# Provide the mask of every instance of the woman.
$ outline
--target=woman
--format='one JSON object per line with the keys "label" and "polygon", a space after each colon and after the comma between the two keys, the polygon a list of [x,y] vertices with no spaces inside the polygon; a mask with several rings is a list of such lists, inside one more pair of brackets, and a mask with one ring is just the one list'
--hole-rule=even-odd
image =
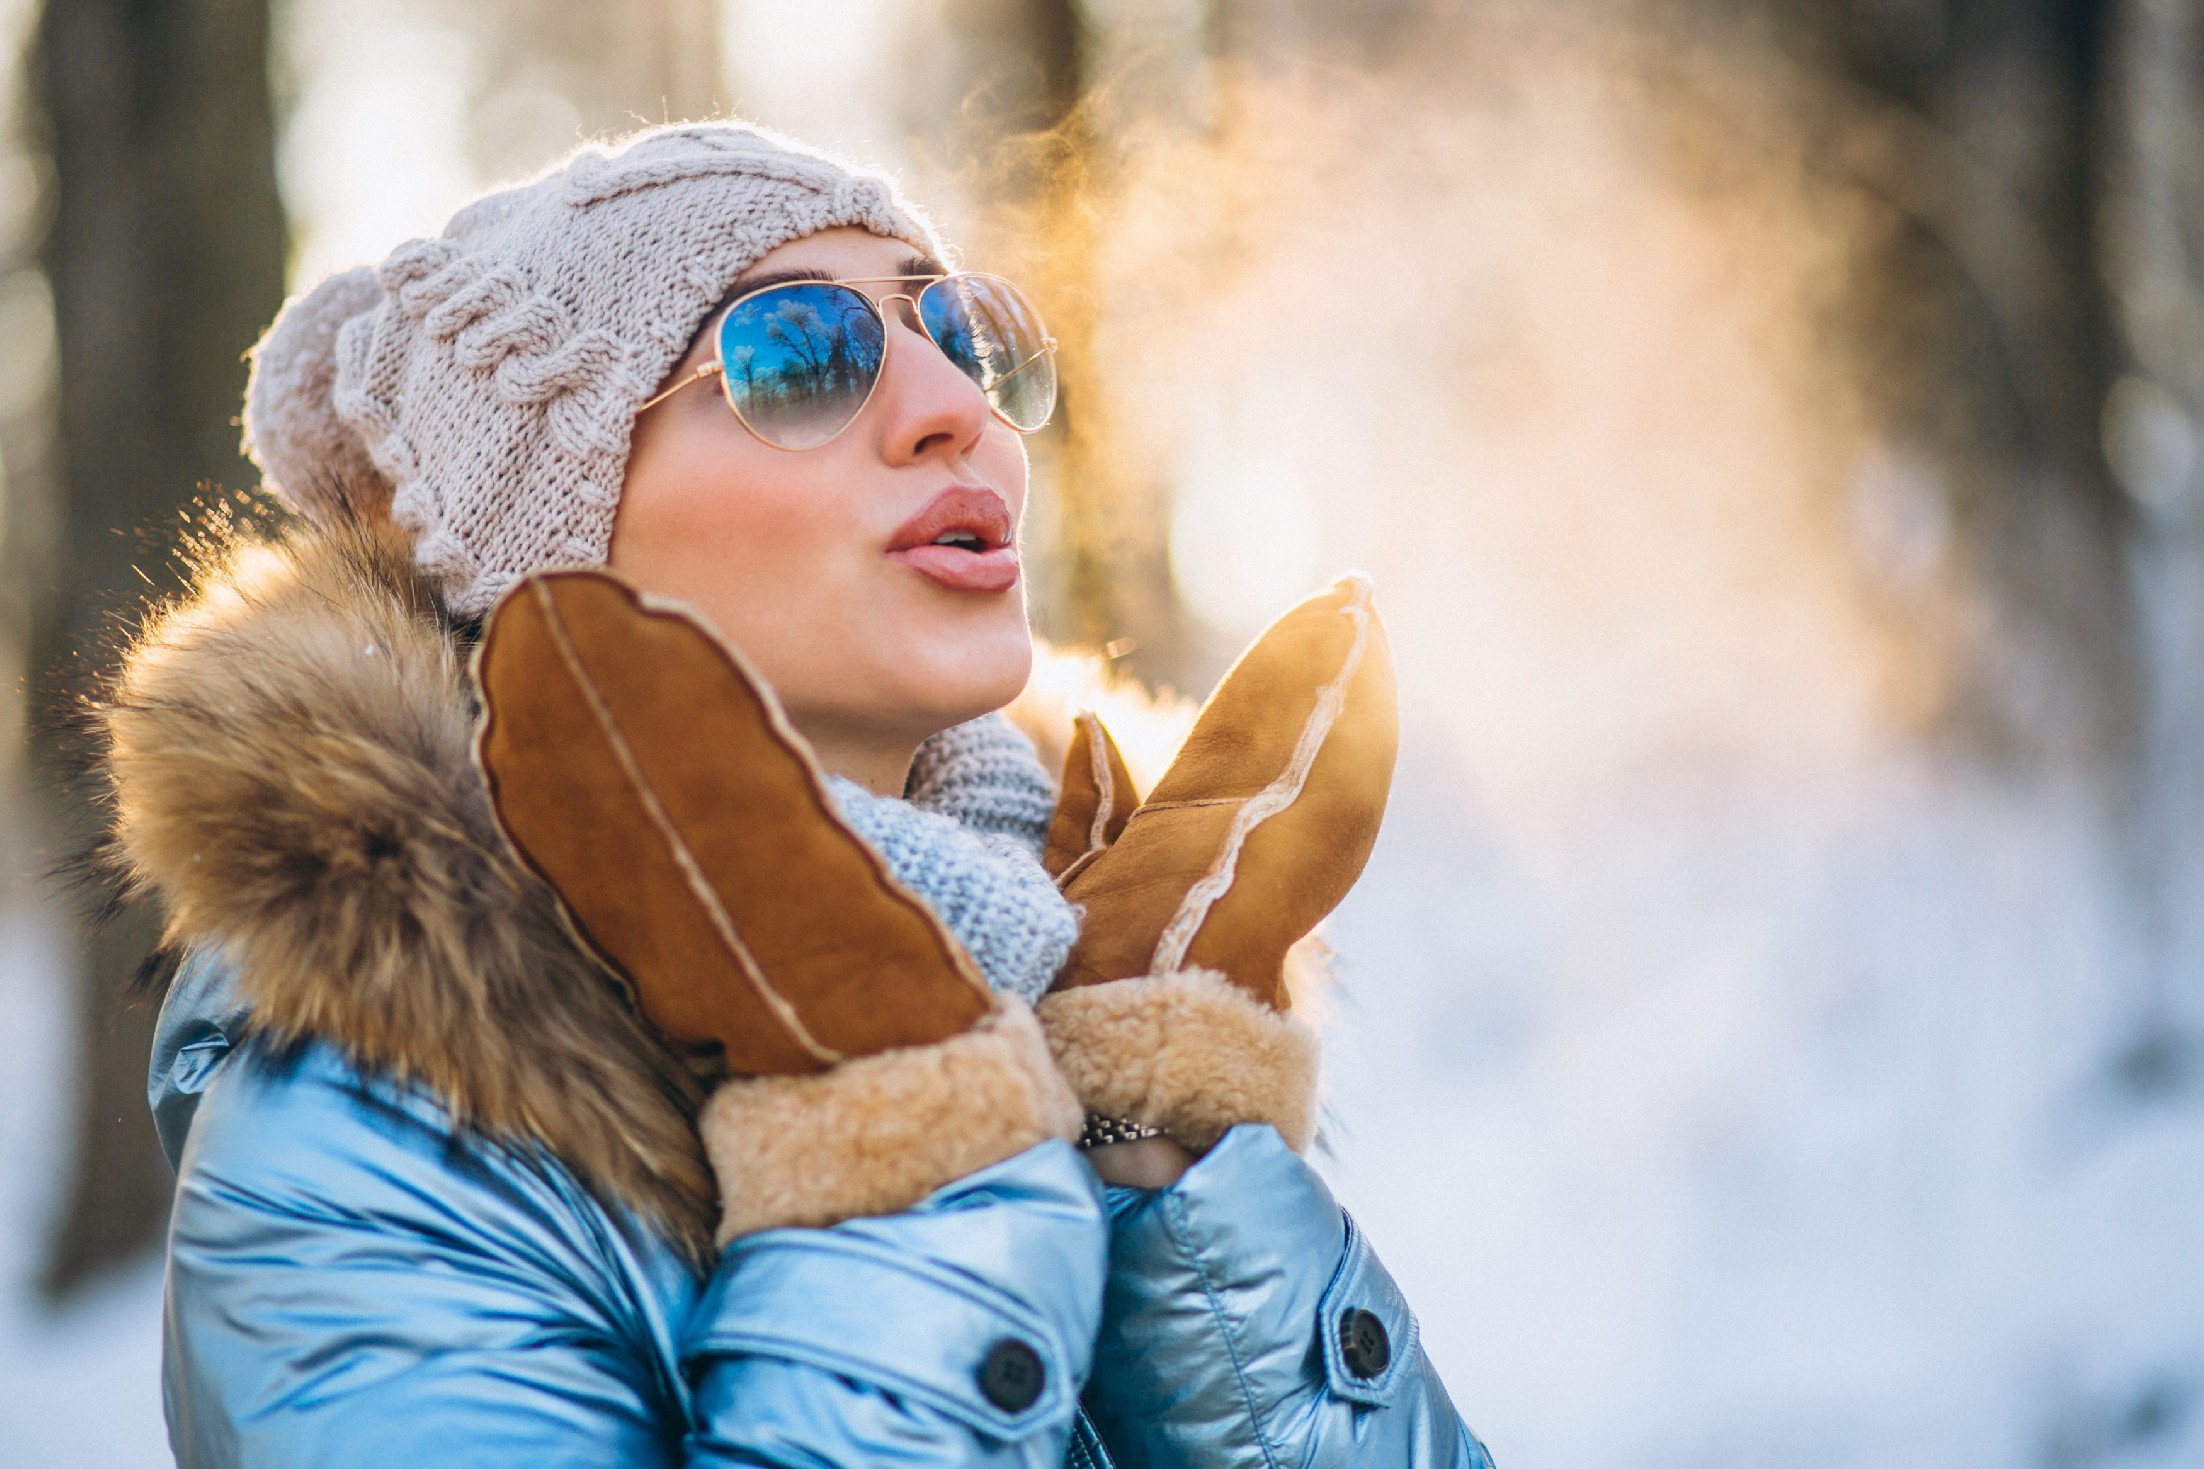
{"label": "woman", "polygon": [[1139,815],[1107,733],[1082,720],[1060,800],[1030,741],[1000,718],[1031,666],[1016,556],[1028,430],[1047,416],[1047,344],[1011,286],[940,275],[946,251],[885,183],[745,127],[657,129],[467,208],[444,233],[295,299],[257,350],[245,428],[270,484],[311,526],[265,546],[214,547],[196,594],[149,625],[106,706],[121,862],[164,901],[186,962],[164,1006],[149,1092],[180,1185],[170,1235],[164,1399],[180,1464],[1484,1464],[1417,1343],[1414,1319],[1364,1241],[1295,1152],[1310,1133],[1314,1051],[1284,1007],[1281,957],[1353,880],[1383,797],[1367,752],[1391,746],[1381,638],[1357,582],[1313,600],[1243,663]]}

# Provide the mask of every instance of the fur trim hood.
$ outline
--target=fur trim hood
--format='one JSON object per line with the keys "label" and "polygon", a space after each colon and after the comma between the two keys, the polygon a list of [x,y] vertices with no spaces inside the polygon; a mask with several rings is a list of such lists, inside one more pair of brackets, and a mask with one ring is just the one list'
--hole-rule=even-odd
{"label": "fur trim hood", "polygon": [[115,813],[104,859],[132,891],[160,897],[172,948],[220,948],[237,970],[252,1037],[264,1046],[329,1041],[356,1066],[424,1086],[466,1130],[500,1141],[544,1146],[602,1198],[635,1209],[700,1259],[707,1253],[719,1201],[694,1124],[706,1085],[631,1009],[615,979],[573,941],[551,892],[515,858],[496,827],[471,753],[475,708],[466,666],[471,636],[416,570],[403,536],[384,528],[349,526],[256,542],[219,530],[202,547],[194,591],[150,620],[96,710]]}

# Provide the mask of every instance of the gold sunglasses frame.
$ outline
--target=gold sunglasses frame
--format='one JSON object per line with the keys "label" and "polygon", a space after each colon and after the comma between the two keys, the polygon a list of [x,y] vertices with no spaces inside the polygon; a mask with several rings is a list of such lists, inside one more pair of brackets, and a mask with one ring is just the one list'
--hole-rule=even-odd
{"label": "gold sunglasses frame", "polygon": [[[927,282],[917,293],[894,292],[877,298],[862,290],[853,292],[869,305],[881,325],[883,341],[881,362],[863,399],[842,426],[821,442],[796,449],[774,443],[753,426],[736,403],[719,357],[703,364],[679,382],[648,399],[636,410],[639,415],[697,382],[718,374],[721,378],[722,397],[743,428],[761,443],[782,452],[798,453],[824,447],[839,438],[860,418],[886,373],[888,303],[902,301],[909,309],[910,321],[935,349],[949,356],[927,326],[917,300],[934,286],[948,280],[975,279],[1000,282],[1022,301],[1025,295],[1007,278],[984,272],[950,272],[941,274],[859,278],[844,278],[774,282],[737,298],[715,315],[708,329],[715,340],[727,316],[749,301],[775,291],[805,285],[860,286],[870,284],[905,284],[916,281]],[[1055,352],[1059,341],[1043,327],[1041,348],[995,381],[999,384]],[[1029,430],[1010,420],[988,397],[990,414],[1017,433],[1032,434],[1047,426],[1048,419]]]}

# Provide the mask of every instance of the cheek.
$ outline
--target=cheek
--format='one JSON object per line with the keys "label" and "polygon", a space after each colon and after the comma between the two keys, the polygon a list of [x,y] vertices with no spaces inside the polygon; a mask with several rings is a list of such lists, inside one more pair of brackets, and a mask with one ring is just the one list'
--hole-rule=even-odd
{"label": "cheek", "polygon": [[973,457],[985,483],[1001,492],[1008,501],[1013,517],[1021,526],[1027,500],[1029,464],[1023,435],[997,422],[991,422]]}
{"label": "cheek", "polygon": [[639,539],[646,537],[666,552],[725,561],[785,560],[794,549],[829,539],[840,529],[837,507],[812,482],[811,466],[760,444],[735,423],[697,425],[689,432],[670,435],[632,466],[619,517]]}
{"label": "cheek", "polygon": [[823,547],[846,538],[846,532],[834,510],[820,495],[806,494],[786,476],[731,476],[720,486],[698,486],[693,493],[695,529],[721,552],[748,561],[760,559],[785,560],[800,549]]}

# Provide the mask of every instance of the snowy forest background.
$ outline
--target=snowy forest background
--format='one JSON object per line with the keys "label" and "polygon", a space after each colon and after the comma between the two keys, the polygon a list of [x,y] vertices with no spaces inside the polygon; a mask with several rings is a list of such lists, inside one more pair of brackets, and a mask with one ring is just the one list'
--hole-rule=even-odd
{"label": "snowy forest background", "polygon": [[0,0],[0,672],[0,1034],[0,1444],[10,1465],[160,1463],[159,1242],[169,1182],[141,1102],[149,1013],[122,1003],[151,926],[130,914],[89,940],[39,871],[81,822],[57,709],[115,623],[166,583],[180,507],[254,482],[235,445],[243,352],[289,290],[438,228],[471,193],[637,122],[734,111],[897,172],[976,262],[1032,282],[1068,350],[1063,417],[1038,443],[1033,557],[1043,630],[1194,695],[1267,617],[1343,566],[1374,572],[1401,666],[1405,746],[1391,817],[1368,876],[1335,922],[1327,1172],[1406,1286],[1456,1400],[1508,1469],[2139,1466],[2204,1463],[2204,4],[2191,0],[815,0]]}

